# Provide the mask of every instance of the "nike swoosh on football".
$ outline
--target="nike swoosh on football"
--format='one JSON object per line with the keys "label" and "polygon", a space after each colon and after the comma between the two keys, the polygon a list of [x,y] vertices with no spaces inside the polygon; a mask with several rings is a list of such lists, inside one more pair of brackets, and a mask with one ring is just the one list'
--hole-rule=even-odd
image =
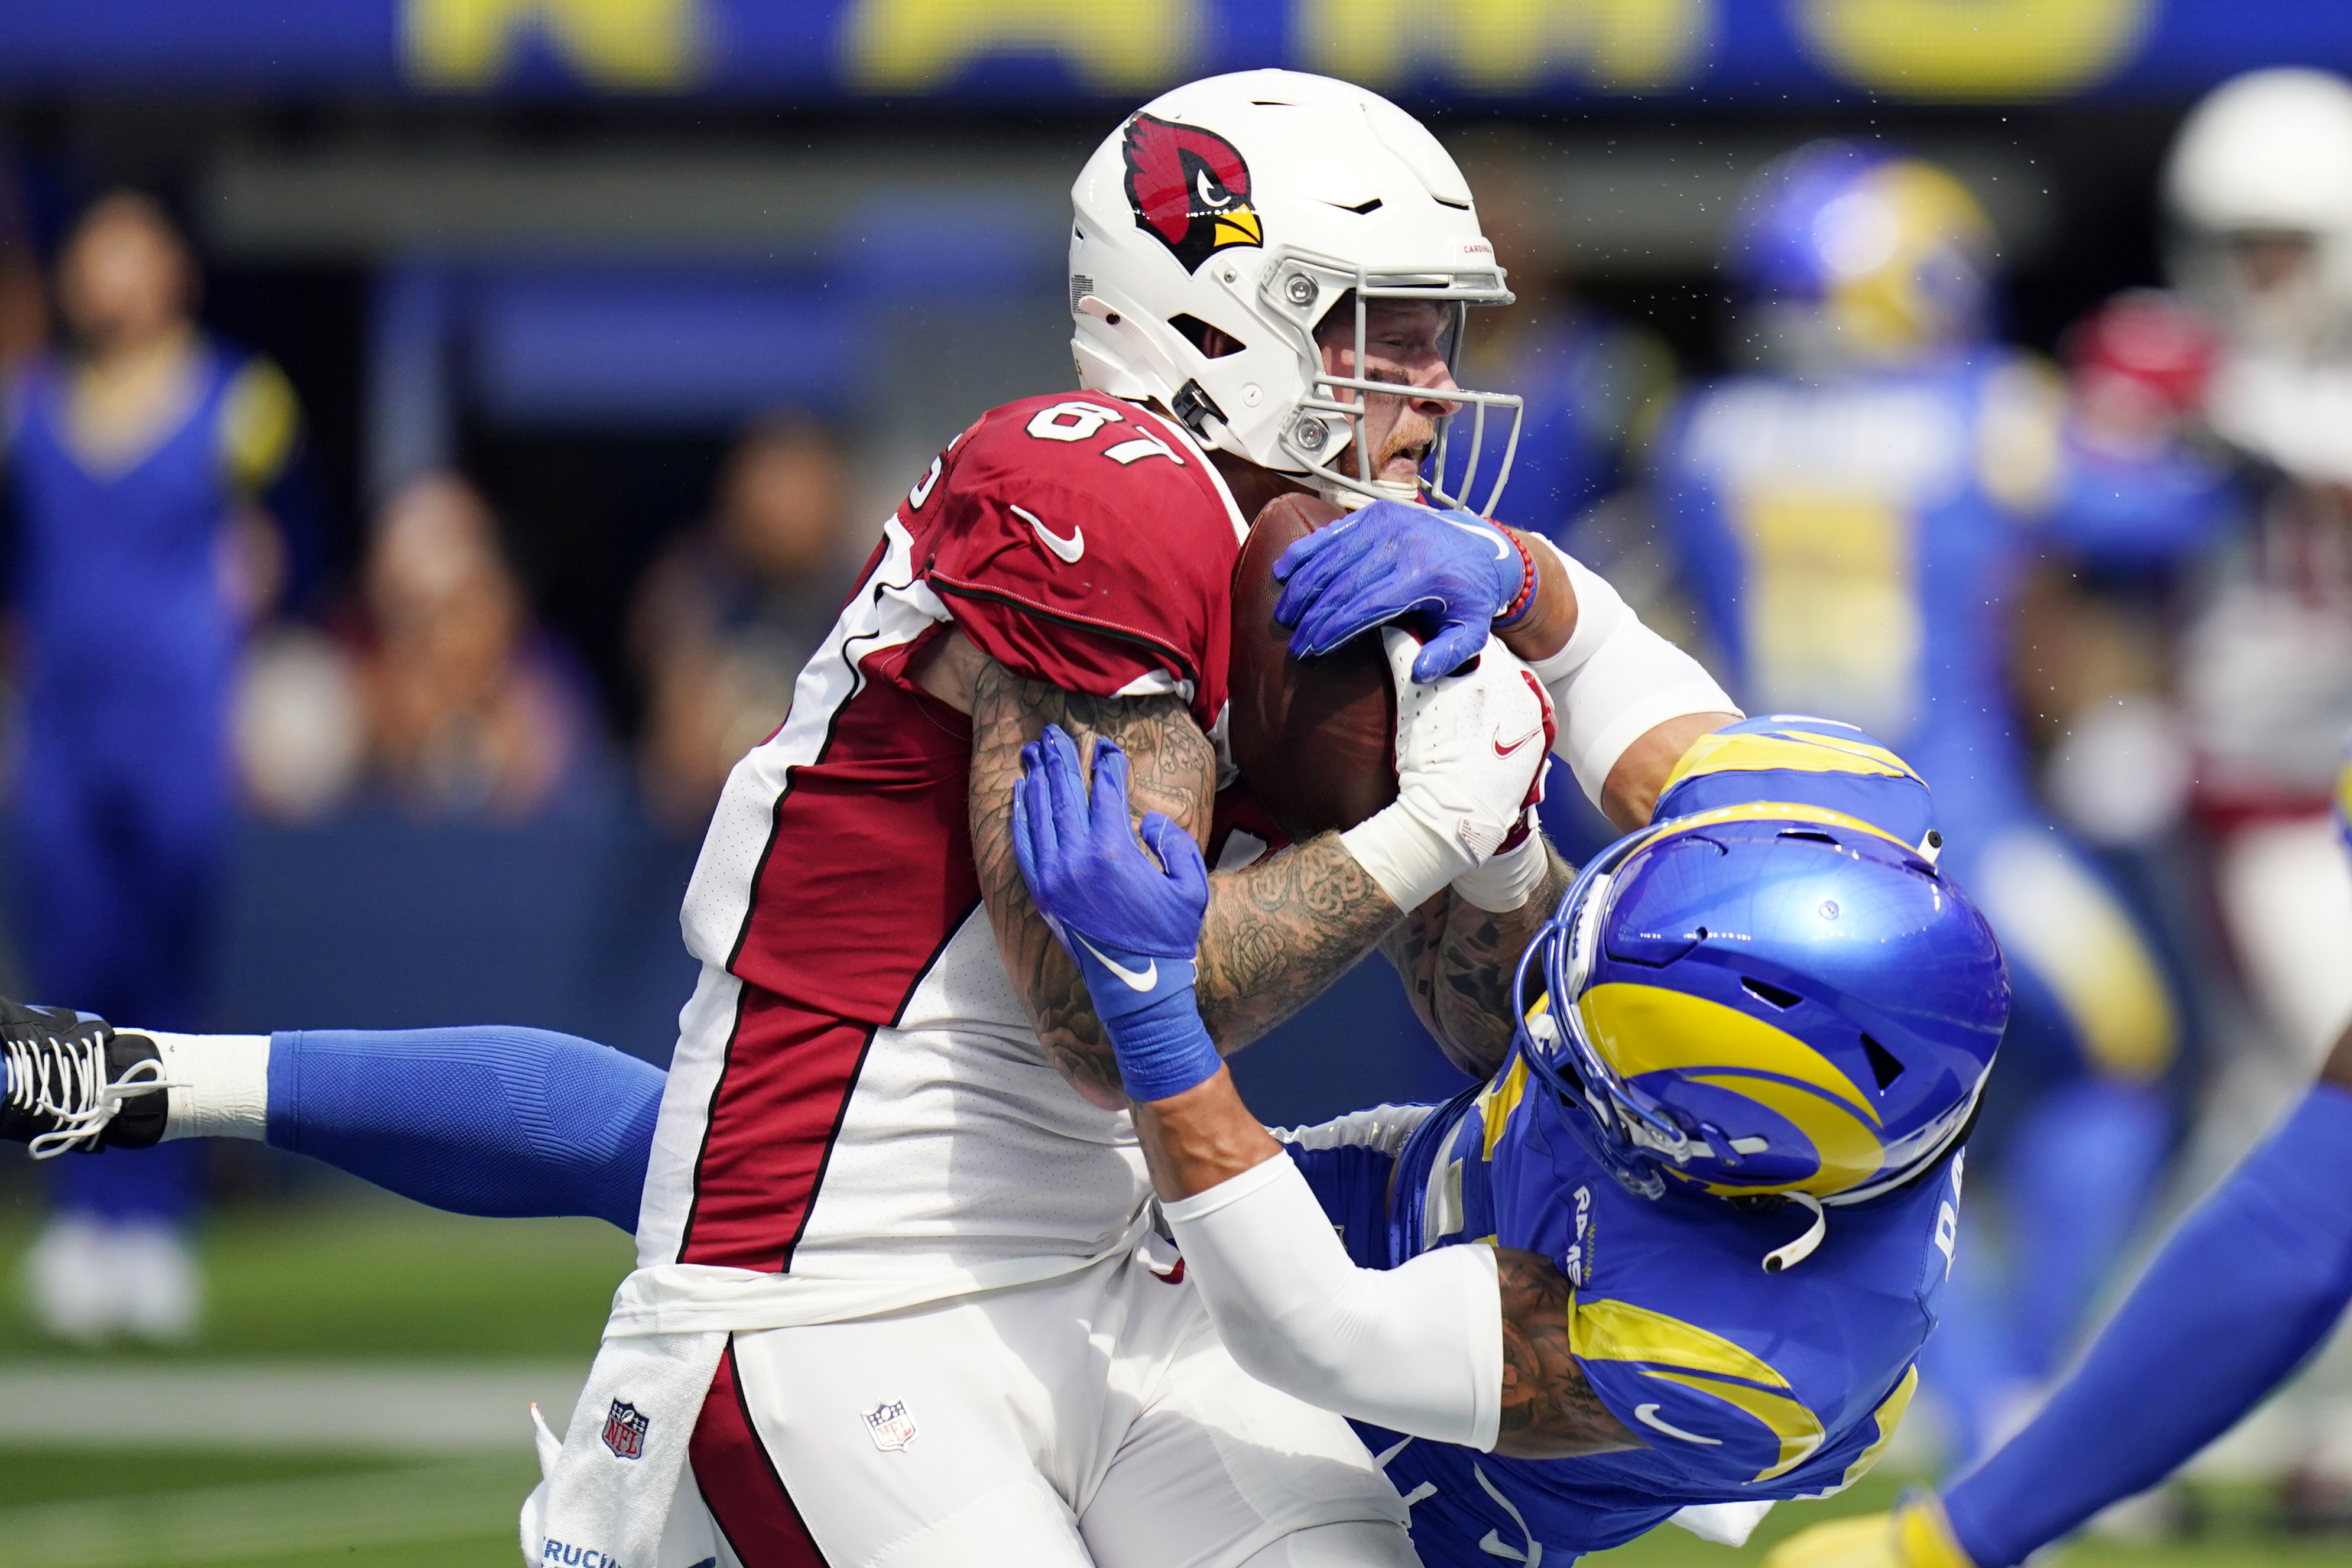
{"label": "nike swoosh on football", "polygon": [[1104,954],[1090,942],[1080,936],[1080,944],[1122,982],[1138,992],[1149,992],[1156,988],[1158,978],[1156,958],[1149,962],[1144,969],[1139,971],[1125,967]]}
{"label": "nike swoosh on football", "polygon": [[1009,508],[1028,523],[1049,550],[1066,563],[1074,564],[1084,555],[1085,544],[1082,528],[1075,527],[1067,538],[1056,535],[1047,528],[1037,517],[1016,504]]}
{"label": "nike swoosh on football", "polygon": [[1722,1440],[1706,1437],[1685,1430],[1664,1420],[1655,1414],[1662,1407],[1656,1402],[1638,1405],[1634,1413],[1639,1422],[1661,1432],[1685,1441],[1707,1446],[1722,1446]]}
{"label": "nike swoosh on football", "polygon": [[1542,727],[1539,724],[1527,734],[1507,745],[1503,742],[1498,730],[1492,742],[1496,755],[1499,758],[1507,758],[1540,734]]}
{"label": "nike swoosh on football", "polygon": [[1442,516],[1437,519],[1493,545],[1498,559],[1509,559],[1513,552],[1513,548],[1506,538],[1494,528],[1475,527]]}

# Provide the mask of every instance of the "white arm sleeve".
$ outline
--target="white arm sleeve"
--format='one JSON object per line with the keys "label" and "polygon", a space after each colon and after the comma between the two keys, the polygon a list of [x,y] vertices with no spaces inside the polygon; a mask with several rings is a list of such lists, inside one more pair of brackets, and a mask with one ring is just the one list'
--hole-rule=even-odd
{"label": "white arm sleeve", "polygon": [[1314,1406],[1418,1437],[1491,1449],[1497,1439],[1502,1370],[1501,1302],[1495,1250],[1475,1243],[1438,1249],[1388,1271],[1359,1269],[1350,1261],[1294,1160],[1281,1154],[1196,1196],[1162,1205],[1162,1211],[1224,1346],[1251,1376]]}
{"label": "white arm sleeve", "polygon": [[1530,666],[1553,699],[1559,725],[1554,752],[1569,763],[1588,798],[1597,805],[1612,768],[1632,745],[1656,725],[1689,714],[1739,711],[1702,664],[1643,624],[1610,583],[1538,535],[1528,535],[1532,546],[1549,549],[1568,573],[1578,601],[1578,624],[1569,643],[1555,654]]}

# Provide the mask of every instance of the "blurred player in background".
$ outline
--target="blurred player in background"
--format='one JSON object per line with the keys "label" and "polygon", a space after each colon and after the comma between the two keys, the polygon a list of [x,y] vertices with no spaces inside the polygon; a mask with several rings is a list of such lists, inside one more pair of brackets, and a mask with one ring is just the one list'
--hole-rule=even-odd
{"label": "blurred player in background", "polygon": [[[21,901],[16,925],[34,985],[45,992],[192,1028],[200,1022],[207,918],[217,894],[234,809],[226,726],[242,628],[277,597],[287,553],[263,498],[288,471],[299,433],[295,397],[278,368],[209,340],[194,320],[199,278],[188,246],[153,200],[125,191],[97,201],[69,233],[57,266],[57,298],[68,340],[62,353],[29,364],[12,390],[5,455],[17,532],[14,610],[23,632],[23,755],[17,777]],[[78,1339],[184,1340],[197,1323],[200,1285],[184,1235],[200,1185],[194,1152],[157,1147],[120,1162],[68,1162],[58,1173],[54,1217],[28,1258],[35,1315],[49,1333]]]}
{"label": "blurred player in background", "polygon": [[1655,460],[1659,509],[1737,694],[1754,711],[1832,714],[1884,736],[1933,787],[1947,841],[1944,868],[1974,896],[2002,938],[2017,992],[2006,1061],[1974,1176],[1993,1184],[2010,1255],[2003,1285],[1979,1242],[1956,1275],[1944,1329],[1928,1354],[1929,1382],[1958,1416],[1958,1456],[1971,1456],[2056,1367],[2091,1296],[2127,1238],[2161,1166],[2169,1131],[2165,1080],[2181,1042],[2181,1011],[2149,939],[2097,873],[2046,821],[2033,797],[2011,673],[2020,577],[2042,543],[2088,555],[2147,559],[2200,542],[2225,517],[2221,477],[2168,447],[2130,462],[2086,450],[2070,429],[2063,390],[2043,368],[1991,340],[1992,236],[1986,218],[1956,179],[1924,161],[1832,141],[1792,152],[1758,180],[1739,217],[1732,260],[1748,299],[1744,345],[1766,369],[1698,391],[1668,420]]}
{"label": "blurred player in background", "polygon": [[2170,261],[2180,297],[2217,326],[2222,345],[2202,400],[2205,422],[2241,457],[2252,517],[2199,584],[2179,651],[2179,689],[2195,762],[2197,810],[2213,837],[2215,891],[2239,971],[2262,1019],[2286,1050],[2233,1073],[2216,1109],[2242,1148],[2306,1081],[2352,1014],[2352,873],[2329,846],[2328,800],[2336,748],[2352,727],[2352,86],[2322,72],[2278,69],[2250,74],[2216,89],[2184,122],[2165,172],[2165,199],[2175,231]]}

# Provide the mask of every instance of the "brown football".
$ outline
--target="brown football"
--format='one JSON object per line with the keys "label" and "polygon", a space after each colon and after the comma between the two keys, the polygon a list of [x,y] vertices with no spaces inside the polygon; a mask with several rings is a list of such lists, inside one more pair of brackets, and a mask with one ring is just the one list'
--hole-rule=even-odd
{"label": "brown football", "polygon": [[1274,563],[1295,539],[1345,515],[1341,508],[1313,496],[1288,493],[1271,501],[1259,512],[1234,570],[1230,676],[1230,743],[1234,762],[1274,822],[1295,841],[1360,822],[1397,798],[1393,749],[1396,699],[1379,637],[1361,635],[1329,653],[1301,662],[1288,653],[1289,631],[1273,619],[1281,586],[1273,576]]}

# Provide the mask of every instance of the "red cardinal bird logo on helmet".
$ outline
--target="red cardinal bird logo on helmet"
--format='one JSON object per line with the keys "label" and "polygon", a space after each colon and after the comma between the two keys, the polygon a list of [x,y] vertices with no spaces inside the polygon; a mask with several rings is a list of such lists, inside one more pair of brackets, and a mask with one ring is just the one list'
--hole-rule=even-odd
{"label": "red cardinal bird logo on helmet", "polygon": [[1213,132],[1139,113],[1129,123],[1123,149],[1127,172],[1126,188],[1139,227],[1156,235],[1190,273],[1215,251],[1236,245],[1262,246],[1261,221],[1250,204],[1250,171],[1233,144]]}

